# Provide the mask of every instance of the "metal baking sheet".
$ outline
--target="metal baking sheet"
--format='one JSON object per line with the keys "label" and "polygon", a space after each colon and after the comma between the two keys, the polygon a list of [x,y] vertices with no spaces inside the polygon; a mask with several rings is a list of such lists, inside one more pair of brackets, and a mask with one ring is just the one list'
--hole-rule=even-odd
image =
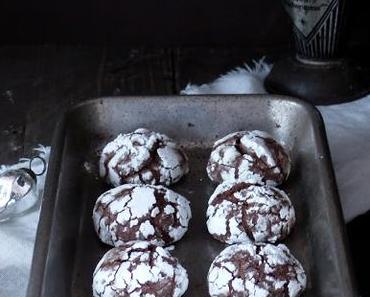
{"label": "metal baking sheet", "polygon": [[289,193],[297,212],[297,224],[292,234],[285,242],[303,265],[308,275],[308,287],[304,296],[327,297],[345,297],[356,296],[354,288],[346,245],[344,227],[323,124],[319,112],[311,106],[298,100],[284,97],[251,95],[247,96],[220,96],[122,97],[98,99],[78,106],[65,114],[58,127],[54,137],[51,161],[38,231],[27,297],[84,297],[91,296],[92,273],[99,259],[109,248],[101,243],[94,232],[91,216],[94,203],[98,196],[108,188],[97,176],[97,153],[103,144],[121,132],[129,132],[141,126],[165,133],[183,145],[190,158],[191,173],[172,188],[191,200],[193,216],[189,230],[183,239],[177,243],[173,252],[188,271],[190,282],[186,297],[208,297],[206,276],[212,260],[225,247],[207,234],[205,213],[208,199],[215,187],[207,177],[205,169],[212,144],[218,138],[234,131],[249,129],[266,130],[289,146],[292,152],[293,170],[289,180],[281,187]]}

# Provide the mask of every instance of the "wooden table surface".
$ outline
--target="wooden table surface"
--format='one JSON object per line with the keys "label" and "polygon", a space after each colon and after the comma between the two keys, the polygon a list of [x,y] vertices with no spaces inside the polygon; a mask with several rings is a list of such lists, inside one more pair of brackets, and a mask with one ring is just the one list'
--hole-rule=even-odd
{"label": "wooden table surface", "polygon": [[[30,154],[33,147],[40,143],[46,145],[50,144],[53,130],[58,117],[68,107],[82,101],[99,96],[126,95],[154,95],[177,94],[190,82],[198,84],[214,80],[218,75],[266,54],[272,60],[281,54],[284,49],[270,53],[258,49],[254,50],[239,48],[158,48],[154,49],[96,46],[65,46],[46,45],[42,46],[0,46],[0,165],[14,162],[20,157]],[[370,254],[365,238],[370,228],[370,214],[358,218],[347,225],[350,244],[358,280],[364,296],[370,296],[370,286],[368,279],[370,263]]]}

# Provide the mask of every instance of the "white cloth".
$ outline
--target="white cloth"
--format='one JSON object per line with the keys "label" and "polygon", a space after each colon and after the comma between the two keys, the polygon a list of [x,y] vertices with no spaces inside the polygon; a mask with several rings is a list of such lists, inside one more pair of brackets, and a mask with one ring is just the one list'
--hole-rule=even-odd
{"label": "white cloth", "polygon": [[[23,216],[12,219],[6,222],[0,223],[0,297],[24,297],[26,293],[31,263],[36,232],[39,215],[39,209]],[[19,163],[11,166],[0,166],[0,173],[9,169],[16,169],[28,167],[29,163],[29,159],[21,159]],[[50,147],[45,147],[41,146],[35,149],[41,158],[48,162],[50,151]],[[37,177],[37,191],[40,198],[43,192],[45,181],[46,172],[42,175]],[[40,160],[36,159],[32,163],[32,168],[36,173],[41,172],[44,166]]]}
{"label": "white cloth", "polygon": [[[325,124],[331,153],[345,220],[347,222],[370,209],[370,94],[360,100],[348,103],[328,106],[320,106],[318,107],[322,114]],[[198,94],[261,94],[266,92],[263,86],[263,81],[269,73],[272,65],[266,64],[262,58],[260,61],[254,61],[254,67],[245,66],[236,69],[220,77],[213,82],[199,86],[190,84],[180,93],[189,95]]]}

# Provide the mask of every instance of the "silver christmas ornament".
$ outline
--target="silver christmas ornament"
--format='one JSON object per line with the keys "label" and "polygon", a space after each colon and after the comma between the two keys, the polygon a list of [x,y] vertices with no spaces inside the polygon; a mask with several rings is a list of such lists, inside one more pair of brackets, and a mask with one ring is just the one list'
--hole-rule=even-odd
{"label": "silver christmas ornament", "polygon": [[[37,157],[30,160],[29,168],[13,169],[8,170],[0,174],[0,222],[8,220],[15,216],[23,214],[35,206],[39,198],[36,189],[38,175],[42,175],[46,169],[46,164],[45,160],[39,157]],[[39,159],[43,162],[44,168],[41,173],[35,173],[32,169],[32,163],[34,159]]]}

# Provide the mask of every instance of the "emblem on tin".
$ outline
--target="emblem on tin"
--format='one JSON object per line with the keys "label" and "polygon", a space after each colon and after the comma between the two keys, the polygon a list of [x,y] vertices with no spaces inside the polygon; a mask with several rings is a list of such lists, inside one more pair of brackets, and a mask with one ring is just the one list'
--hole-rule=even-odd
{"label": "emblem on tin", "polygon": [[320,22],[324,20],[327,14],[330,10],[330,7],[334,5],[338,0],[283,0],[283,4],[286,10],[290,16],[295,26],[304,36],[304,37],[309,38],[311,33],[314,31],[315,27],[319,25]]}

